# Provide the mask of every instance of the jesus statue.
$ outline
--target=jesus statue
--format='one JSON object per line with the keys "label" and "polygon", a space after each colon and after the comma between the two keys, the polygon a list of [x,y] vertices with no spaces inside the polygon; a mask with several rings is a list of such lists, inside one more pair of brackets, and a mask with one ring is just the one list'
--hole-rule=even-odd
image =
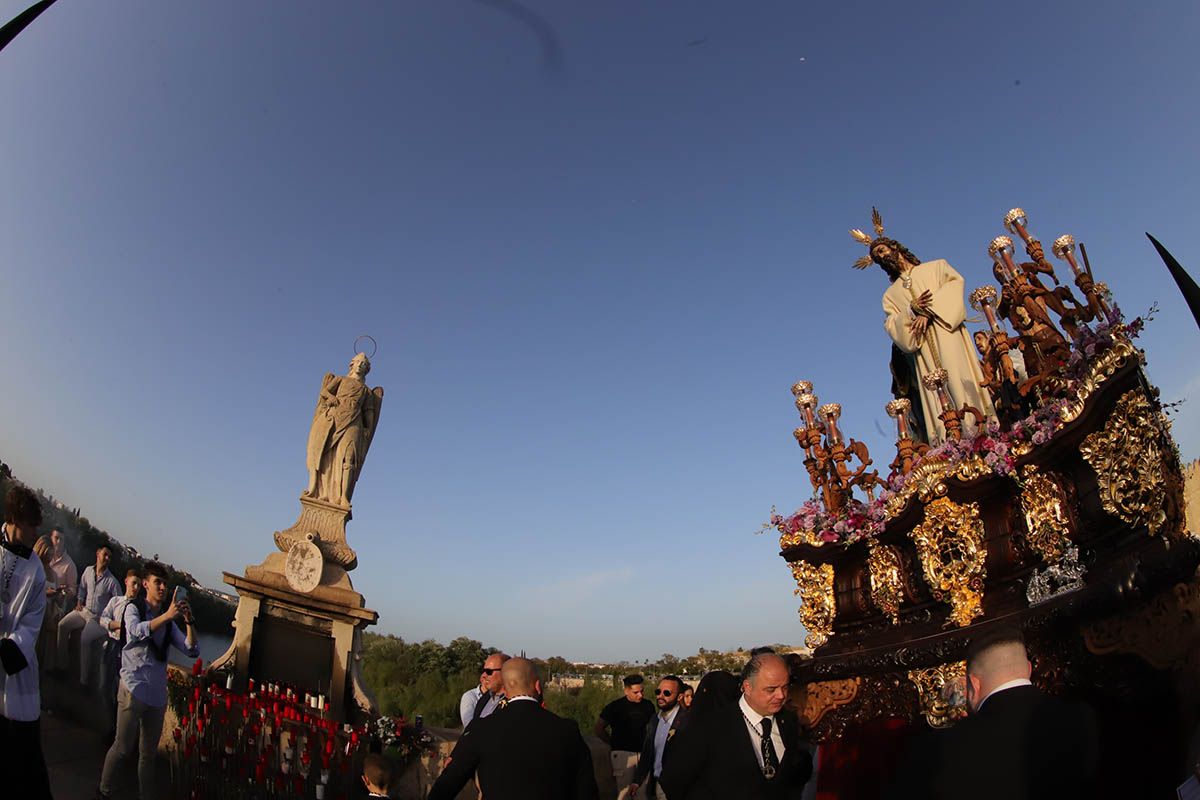
{"label": "jesus statue", "polygon": [[[957,408],[974,407],[986,417],[996,417],[970,337],[965,326],[964,279],[944,260],[920,261],[898,241],[883,236],[883,224],[878,212],[872,210],[876,236],[872,238],[859,230],[851,231],[853,237],[869,247],[869,255],[859,259],[854,266],[861,269],[874,262],[884,270],[892,282],[882,297],[886,331],[899,350],[913,359],[919,379],[940,369],[947,373],[946,389]],[[946,440],[946,432],[939,415],[942,411],[936,393],[925,386],[922,380],[917,383],[920,393],[920,409],[931,444],[936,446]]]}

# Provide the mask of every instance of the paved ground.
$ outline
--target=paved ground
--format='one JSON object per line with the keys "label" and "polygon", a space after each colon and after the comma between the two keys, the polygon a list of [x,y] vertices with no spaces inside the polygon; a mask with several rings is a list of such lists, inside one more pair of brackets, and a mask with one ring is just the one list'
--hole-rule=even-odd
{"label": "paved ground", "polygon": [[[43,699],[52,709],[43,713],[41,723],[42,744],[55,800],[92,800],[95,794],[107,749],[101,729],[96,720],[78,712],[94,704],[94,697],[54,679],[48,679],[43,685]],[[136,796],[136,756],[126,763],[114,800],[133,800]],[[165,759],[160,758],[157,773],[160,798],[170,798],[169,769]]]}
{"label": "paved ground", "polygon": [[43,750],[50,776],[52,791],[56,800],[90,800],[94,795],[106,751],[100,734],[53,714],[43,714],[41,727]]}

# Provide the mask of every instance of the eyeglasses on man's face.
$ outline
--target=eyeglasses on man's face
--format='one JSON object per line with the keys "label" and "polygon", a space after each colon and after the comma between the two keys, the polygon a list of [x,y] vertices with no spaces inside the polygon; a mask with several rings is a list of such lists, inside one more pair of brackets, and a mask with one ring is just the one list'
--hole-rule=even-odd
{"label": "eyeglasses on man's face", "polygon": [[674,694],[673,690],[665,689],[655,689],[655,696],[666,696],[668,697]]}
{"label": "eyeglasses on man's face", "polygon": [[495,673],[501,672],[501,668],[486,668],[486,667],[482,669],[482,674],[489,676]]}

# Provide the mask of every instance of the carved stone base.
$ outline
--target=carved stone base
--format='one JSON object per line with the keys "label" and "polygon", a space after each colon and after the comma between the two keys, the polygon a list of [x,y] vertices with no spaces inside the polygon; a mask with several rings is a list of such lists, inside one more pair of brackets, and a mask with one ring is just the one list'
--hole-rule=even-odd
{"label": "carved stone base", "polygon": [[297,543],[309,540],[310,535],[326,560],[351,571],[358,565],[355,551],[348,545],[346,537],[346,524],[352,517],[351,508],[337,505],[302,495],[300,501],[302,508],[299,518],[290,528],[274,533],[275,542],[280,551],[286,553]]}
{"label": "carved stone base", "polygon": [[327,695],[333,720],[356,722],[378,713],[377,703],[362,679],[358,664],[362,630],[378,620],[377,612],[364,608],[362,595],[354,591],[344,570],[327,563],[320,587],[309,593],[294,592],[281,573],[285,556],[274,552],[262,565],[247,568],[245,578],[224,572],[224,580],[238,591],[239,602],[234,621],[235,633],[230,649],[213,663],[212,669],[233,671],[235,690],[244,691],[250,678],[260,682],[275,681],[291,684],[305,691],[318,691]]}

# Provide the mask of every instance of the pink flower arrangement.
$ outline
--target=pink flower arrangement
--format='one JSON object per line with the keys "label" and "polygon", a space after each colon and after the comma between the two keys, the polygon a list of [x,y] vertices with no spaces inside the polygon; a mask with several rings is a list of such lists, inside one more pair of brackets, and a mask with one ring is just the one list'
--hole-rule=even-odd
{"label": "pink flower arrangement", "polygon": [[936,459],[947,462],[951,470],[968,459],[979,457],[992,473],[999,476],[1013,476],[1017,465],[1013,450],[1041,446],[1051,441],[1064,424],[1064,413],[1077,393],[1076,384],[1086,374],[1088,363],[1114,346],[1118,337],[1135,340],[1158,312],[1157,302],[1144,314],[1125,324],[1121,310],[1105,295],[1111,311],[1093,327],[1084,324],[1079,327],[1065,371],[1068,384],[1064,397],[1045,403],[1026,418],[1016,421],[1005,432],[997,420],[989,419],[983,429],[973,437],[947,441],[918,458],[907,473],[889,475],[878,498],[870,502],[851,499],[841,511],[834,513],[827,511],[818,499],[810,499],[789,516],[773,513],[764,528],[772,527],[786,536],[809,530],[824,544],[849,544],[880,534],[887,522],[886,507],[889,499],[904,490],[912,474],[921,463]]}
{"label": "pink flower arrangement", "polygon": [[767,526],[775,528],[784,534],[795,534],[802,531],[813,531],[822,542],[847,544],[877,535],[883,531],[886,519],[885,503],[880,499],[867,503],[851,498],[840,513],[829,513],[817,499],[808,500],[793,514],[785,516],[773,513]]}
{"label": "pink flower arrangement", "polygon": [[995,420],[989,420],[985,428],[973,437],[949,441],[929,450],[913,464],[909,473],[890,475],[879,496],[870,503],[851,498],[839,513],[828,512],[818,499],[810,499],[789,516],[772,513],[766,527],[776,528],[782,534],[791,535],[810,530],[821,542],[831,544],[849,544],[878,535],[884,530],[887,520],[886,507],[889,499],[903,490],[918,465],[931,459],[944,460],[952,469],[967,459],[979,456],[992,473],[1001,476],[1010,476],[1016,473],[1016,459],[1012,452],[1020,445],[1030,444],[1039,446],[1051,440],[1063,424],[1063,413],[1069,405],[1068,400],[1056,400],[1042,406],[1029,416],[1014,423],[1008,431],[1003,431]]}

